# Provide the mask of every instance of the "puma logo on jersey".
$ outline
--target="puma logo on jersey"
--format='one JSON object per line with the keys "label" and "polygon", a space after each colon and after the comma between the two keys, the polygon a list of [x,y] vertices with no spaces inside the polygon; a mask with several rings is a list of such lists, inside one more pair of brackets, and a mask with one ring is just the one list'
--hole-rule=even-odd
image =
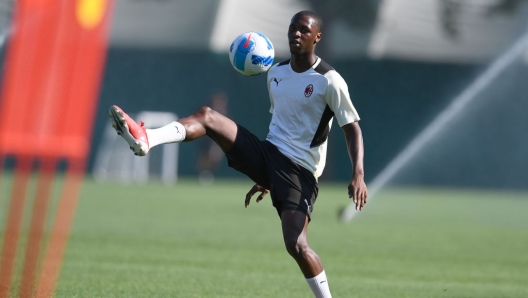
{"label": "puma logo on jersey", "polygon": [[273,80],[276,84],[277,87],[279,83],[279,82],[283,80],[282,79],[278,80],[275,78],[273,78]]}

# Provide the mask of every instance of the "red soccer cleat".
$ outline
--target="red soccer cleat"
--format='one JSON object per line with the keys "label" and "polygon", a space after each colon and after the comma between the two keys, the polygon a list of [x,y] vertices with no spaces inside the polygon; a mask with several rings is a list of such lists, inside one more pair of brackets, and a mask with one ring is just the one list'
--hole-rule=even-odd
{"label": "red soccer cleat", "polygon": [[109,110],[109,116],[112,122],[112,127],[116,130],[118,135],[122,136],[128,143],[131,149],[135,155],[141,156],[145,156],[148,152],[150,148],[149,147],[148,138],[144,127],[144,123],[139,124],[137,123],[125,113],[122,109],[115,105],[112,105]]}

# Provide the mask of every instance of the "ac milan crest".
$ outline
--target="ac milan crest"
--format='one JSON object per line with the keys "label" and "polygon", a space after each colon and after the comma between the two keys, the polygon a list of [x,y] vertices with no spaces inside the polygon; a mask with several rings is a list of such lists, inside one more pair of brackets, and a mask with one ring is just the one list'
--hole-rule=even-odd
{"label": "ac milan crest", "polygon": [[309,84],[305,89],[304,93],[305,97],[310,97],[312,95],[313,91],[313,85],[311,84]]}

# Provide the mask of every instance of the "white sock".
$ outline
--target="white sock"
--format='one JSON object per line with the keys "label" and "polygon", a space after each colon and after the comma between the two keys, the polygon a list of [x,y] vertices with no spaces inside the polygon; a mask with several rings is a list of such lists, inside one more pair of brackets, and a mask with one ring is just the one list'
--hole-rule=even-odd
{"label": "white sock", "polygon": [[330,292],[328,283],[326,275],[324,269],[320,274],[312,278],[310,278],[306,279],[307,282],[313,293],[316,298],[330,298],[332,297]]}
{"label": "white sock", "polygon": [[151,148],[158,145],[179,142],[183,141],[185,139],[186,133],[184,126],[178,122],[174,121],[169,124],[165,126],[159,128],[153,129],[146,129],[146,133],[148,138],[149,146]]}

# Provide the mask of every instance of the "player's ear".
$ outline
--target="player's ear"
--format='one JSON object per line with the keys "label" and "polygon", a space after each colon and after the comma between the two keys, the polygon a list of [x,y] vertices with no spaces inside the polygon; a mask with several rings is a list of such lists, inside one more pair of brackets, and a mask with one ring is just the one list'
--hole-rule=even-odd
{"label": "player's ear", "polygon": [[314,44],[318,43],[321,39],[322,38],[322,34],[320,31],[318,34],[317,32],[316,38],[314,42]]}

